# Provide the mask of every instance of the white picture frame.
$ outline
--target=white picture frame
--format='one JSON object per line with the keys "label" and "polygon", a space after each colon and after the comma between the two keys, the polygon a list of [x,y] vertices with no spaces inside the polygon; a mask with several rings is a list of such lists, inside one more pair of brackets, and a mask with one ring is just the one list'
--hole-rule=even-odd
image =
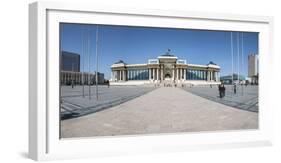
{"label": "white picture frame", "polygon": [[[271,145],[273,132],[273,109],[270,105],[270,98],[266,92],[271,91],[265,88],[265,85],[270,85],[270,71],[273,67],[274,56],[272,51],[273,29],[273,17],[208,13],[180,11],[170,11],[143,9],[130,9],[105,6],[96,6],[95,4],[75,3],[43,2],[30,3],[29,12],[29,124],[29,158],[36,160],[42,160],[65,159],[85,157],[93,157],[158,152],[181,151],[186,150],[224,148],[250,146]],[[131,136],[124,136],[93,138],[73,139],[61,140],[59,137],[59,109],[52,109],[58,106],[59,93],[58,92],[59,82],[57,82],[59,78],[59,58],[54,53],[58,53],[59,43],[58,39],[59,35],[58,22],[88,23],[141,26],[184,28],[218,30],[246,31],[259,32],[260,72],[261,76],[259,83],[259,129],[255,130],[247,130],[225,131],[192,133],[170,134],[163,134]]]}

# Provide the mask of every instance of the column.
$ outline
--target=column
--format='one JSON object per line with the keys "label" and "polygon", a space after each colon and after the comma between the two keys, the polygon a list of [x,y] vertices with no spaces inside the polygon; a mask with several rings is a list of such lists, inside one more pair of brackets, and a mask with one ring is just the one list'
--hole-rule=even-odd
{"label": "column", "polygon": [[180,79],[178,77],[178,68],[176,68],[176,80]]}
{"label": "column", "polygon": [[157,67],[156,72],[156,79],[158,82],[159,78],[159,72],[158,74],[159,70]]}
{"label": "column", "polygon": [[180,70],[180,79],[182,82],[182,67]]}
{"label": "column", "polygon": [[113,71],[113,81],[116,81],[116,71]]}
{"label": "column", "polygon": [[181,80],[181,68],[179,68],[178,71],[178,77],[179,75],[178,80]]}
{"label": "column", "polygon": [[122,79],[121,76],[122,78],[121,74],[122,76],[121,70],[119,70],[119,81]]}
{"label": "column", "polygon": [[153,79],[152,79],[154,82],[155,78],[155,69],[154,68],[152,69],[153,73]]}
{"label": "column", "polygon": [[122,80],[125,81],[125,70],[122,70]]}
{"label": "column", "polygon": [[216,82],[218,82],[219,81],[218,76],[218,72],[214,73],[216,74]]}
{"label": "column", "polygon": [[207,71],[207,81],[211,80],[210,79],[210,73],[211,72]]}
{"label": "column", "polygon": [[135,80],[135,69],[133,69],[131,73],[132,77],[132,80]]}
{"label": "column", "polygon": [[186,69],[184,69],[184,80],[186,80]]}
{"label": "column", "polygon": [[150,67],[149,72],[149,80],[152,80],[152,69]]}
{"label": "column", "polygon": [[205,72],[206,71],[202,70],[202,80],[205,80]]}
{"label": "column", "polygon": [[216,72],[213,72],[214,76],[214,81],[218,81],[217,80]]}
{"label": "column", "polygon": [[174,82],[174,67],[173,65],[172,74],[172,79]]}
{"label": "column", "polygon": [[151,69],[149,67],[149,80],[151,80]]}
{"label": "column", "polygon": [[163,73],[163,65],[159,66],[161,67],[161,80],[163,81],[164,80]]}

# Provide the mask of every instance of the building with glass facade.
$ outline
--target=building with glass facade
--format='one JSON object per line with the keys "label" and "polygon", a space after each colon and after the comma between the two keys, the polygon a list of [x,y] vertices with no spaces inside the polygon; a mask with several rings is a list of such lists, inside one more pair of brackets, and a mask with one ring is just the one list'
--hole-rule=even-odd
{"label": "building with glass facade", "polygon": [[[96,82],[96,73],[82,72],[80,70],[80,54],[75,53],[71,52],[63,51],[61,53],[60,61],[61,59],[60,81],[62,85],[81,84],[95,84]],[[104,84],[104,74],[99,72],[98,73],[98,84]]]}
{"label": "building with glass facade", "polygon": [[123,82],[125,83],[131,81],[146,81],[150,83],[169,81],[175,83],[187,83],[191,81],[205,81],[206,84],[211,83],[218,83],[220,78],[219,76],[220,68],[217,64],[213,63],[212,61],[205,65],[191,64],[186,62],[186,60],[180,59],[174,55],[168,53],[158,56],[157,59],[149,59],[148,63],[142,64],[128,64],[121,60],[115,63],[111,67],[111,83]]}

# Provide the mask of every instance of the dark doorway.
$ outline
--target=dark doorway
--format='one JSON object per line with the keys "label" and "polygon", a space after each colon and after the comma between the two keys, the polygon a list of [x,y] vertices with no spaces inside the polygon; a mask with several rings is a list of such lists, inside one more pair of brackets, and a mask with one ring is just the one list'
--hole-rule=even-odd
{"label": "dark doorway", "polygon": [[165,78],[171,78],[171,75],[169,74],[165,74]]}

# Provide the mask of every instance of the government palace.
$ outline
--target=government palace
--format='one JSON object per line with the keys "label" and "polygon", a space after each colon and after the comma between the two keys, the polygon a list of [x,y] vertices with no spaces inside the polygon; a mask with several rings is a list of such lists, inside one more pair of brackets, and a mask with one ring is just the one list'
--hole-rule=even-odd
{"label": "government palace", "polygon": [[147,63],[139,64],[128,64],[121,60],[111,65],[111,74],[110,85],[120,85],[141,84],[171,82],[169,83],[205,84],[219,84],[220,74],[220,66],[216,64],[211,61],[205,65],[192,64],[183,59],[179,59],[174,55],[170,54],[170,50],[164,54],[157,57],[157,59],[149,59]]}

